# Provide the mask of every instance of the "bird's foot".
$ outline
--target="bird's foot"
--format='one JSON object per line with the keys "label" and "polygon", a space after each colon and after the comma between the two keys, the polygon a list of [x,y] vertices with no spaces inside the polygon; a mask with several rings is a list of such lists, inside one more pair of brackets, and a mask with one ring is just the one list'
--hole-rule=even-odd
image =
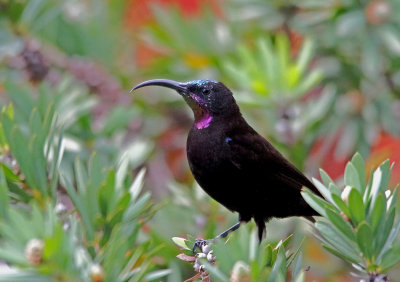
{"label": "bird's foot", "polygon": [[194,254],[197,248],[202,252],[205,253],[207,253],[209,249],[209,245],[213,243],[218,239],[227,237],[228,234],[236,230],[240,227],[241,223],[241,221],[240,219],[237,223],[225,231],[220,234],[216,237],[212,239],[206,240],[197,238],[194,244],[192,250]]}
{"label": "bird's foot", "polygon": [[201,239],[197,238],[195,241],[192,250],[194,254],[197,248],[198,249],[202,252],[204,253],[206,252],[205,249],[206,248],[214,241],[214,239],[208,240]]}

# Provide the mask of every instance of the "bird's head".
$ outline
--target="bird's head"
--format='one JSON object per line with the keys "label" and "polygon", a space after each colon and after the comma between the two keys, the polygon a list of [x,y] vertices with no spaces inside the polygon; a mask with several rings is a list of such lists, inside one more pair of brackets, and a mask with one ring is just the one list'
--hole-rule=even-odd
{"label": "bird's head", "polygon": [[223,83],[212,80],[197,80],[186,82],[180,82],[164,79],[153,79],[141,83],[135,86],[132,91],[145,86],[156,85],[174,89],[181,95],[193,111],[195,118],[195,125],[198,129],[202,129],[208,127],[212,120],[217,117],[229,116],[240,111],[231,92]]}

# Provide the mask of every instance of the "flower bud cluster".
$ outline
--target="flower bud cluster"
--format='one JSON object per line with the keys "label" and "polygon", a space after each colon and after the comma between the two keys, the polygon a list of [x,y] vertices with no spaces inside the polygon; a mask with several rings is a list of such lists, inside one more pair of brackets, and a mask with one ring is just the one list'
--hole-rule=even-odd
{"label": "flower bud cluster", "polygon": [[201,274],[200,276],[202,279],[202,281],[210,281],[209,274],[206,269],[205,265],[202,264],[200,260],[202,258],[206,258],[209,263],[214,264],[216,258],[213,254],[213,250],[211,248],[209,243],[205,242],[205,243],[201,245],[201,252],[197,253],[195,256],[194,266],[193,266],[195,271]]}

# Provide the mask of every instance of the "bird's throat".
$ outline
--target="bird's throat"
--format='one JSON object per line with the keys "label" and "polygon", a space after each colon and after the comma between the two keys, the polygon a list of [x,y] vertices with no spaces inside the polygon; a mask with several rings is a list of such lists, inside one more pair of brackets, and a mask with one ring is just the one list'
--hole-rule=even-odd
{"label": "bird's throat", "polygon": [[205,102],[200,97],[193,93],[192,93],[185,99],[186,101],[193,111],[195,120],[194,125],[198,130],[204,129],[208,127],[209,127],[210,123],[212,122],[213,118],[211,114],[207,108],[205,106]]}
{"label": "bird's throat", "polygon": [[202,129],[207,128],[210,124],[213,118],[209,113],[206,113],[205,115],[200,118],[200,119],[195,121],[195,125],[197,129]]}
{"label": "bird's throat", "polygon": [[206,110],[200,107],[195,111],[194,115],[195,117],[195,122],[194,124],[196,128],[200,130],[209,127],[209,126],[213,119],[212,115]]}

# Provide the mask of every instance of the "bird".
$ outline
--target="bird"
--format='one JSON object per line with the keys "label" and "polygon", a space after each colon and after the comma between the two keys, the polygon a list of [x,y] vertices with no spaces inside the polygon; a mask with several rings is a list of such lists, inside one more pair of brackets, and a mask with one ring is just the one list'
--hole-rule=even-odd
{"label": "bird", "polygon": [[[302,187],[306,187],[321,197],[321,194],[309,179],[280,153],[272,144],[254,130],[243,117],[230,89],[221,82],[213,80],[195,80],[187,82],[182,82],[166,79],[153,79],[140,83],[132,88],[131,92],[146,86],[160,86],[172,89],[181,95],[194,114],[194,121],[187,138],[186,148],[189,167],[195,179],[205,192],[218,202],[231,211],[238,213],[238,222],[212,240],[224,238],[231,232],[239,228],[241,224],[254,220],[258,230],[258,238],[260,243],[266,230],[265,224],[272,218],[282,218],[298,216],[314,221],[313,216],[320,215],[308,205],[301,195]],[[195,244],[194,249],[204,244],[205,240],[199,239]]]}

